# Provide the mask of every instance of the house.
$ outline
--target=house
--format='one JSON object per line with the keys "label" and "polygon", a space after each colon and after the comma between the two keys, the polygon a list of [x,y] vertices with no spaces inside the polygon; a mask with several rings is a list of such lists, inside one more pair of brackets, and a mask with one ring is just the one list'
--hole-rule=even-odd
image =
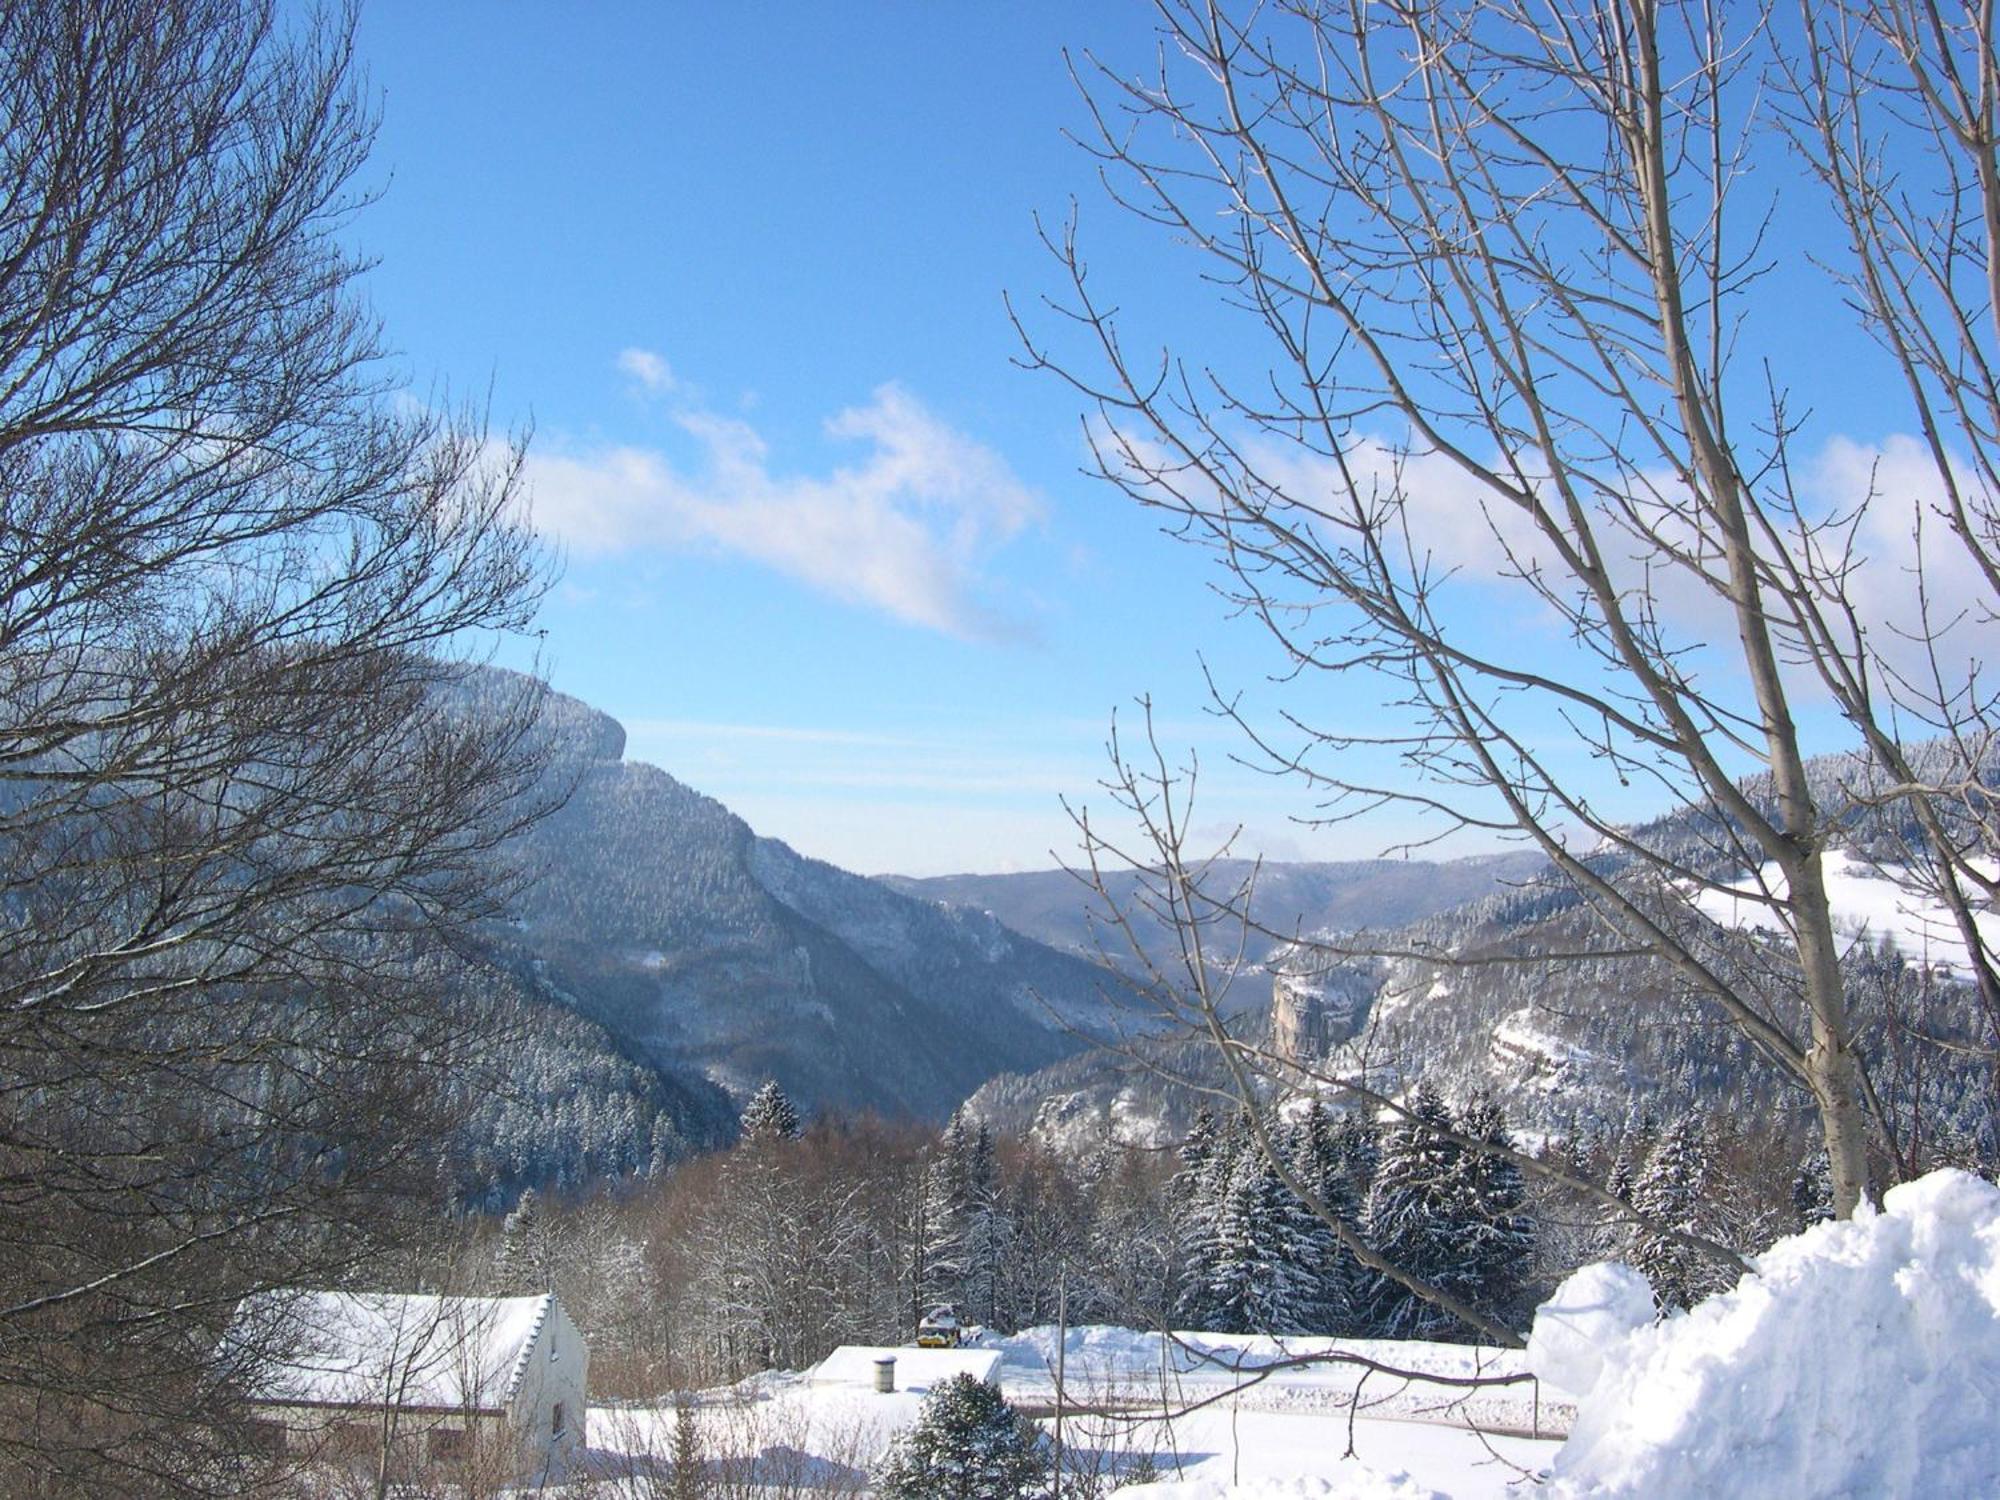
{"label": "house", "polygon": [[272,1448],[400,1467],[478,1462],[484,1470],[506,1476],[560,1469],[583,1448],[589,1350],[555,1296],[479,1297],[278,1290],[247,1299],[237,1309],[224,1340],[224,1355],[247,1396],[254,1432]]}

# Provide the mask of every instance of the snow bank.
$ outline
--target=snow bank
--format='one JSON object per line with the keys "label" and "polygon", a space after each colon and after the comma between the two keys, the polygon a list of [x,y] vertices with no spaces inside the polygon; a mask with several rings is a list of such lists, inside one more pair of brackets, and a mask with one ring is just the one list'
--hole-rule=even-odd
{"label": "snow bank", "polygon": [[1620,1263],[1603,1263],[1582,1268],[1565,1280],[1554,1295],[1538,1310],[1527,1348],[1529,1367],[1546,1384],[1576,1397],[1586,1394],[1597,1384],[1605,1365],[1628,1335],[1655,1322],[1655,1305],[1650,1284],[1639,1271]]}
{"label": "snow bank", "polygon": [[1120,1500],[1448,1500],[1438,1492],[1422,1487],[1403,1472],[1385,1474],[1351,1463],[1342,1465],[1333,1477],[1264,1478],[1235,1484],[1217,1480],[1191,1480],[1127,1486],[1116,1491]]}
{"label": "snow bank", "polygon": [[[1624,1332],[1625,1312],[1609,1313],[1596,1323],[1554,1314],[1546,1338],[1538,1318],[1537,1341],[1553,1356],[1548,1378],[1580,1378],[1588,1364],[1565,1339],[1588,1327],[1601,1336],[1601,1370],[1584,1394],[1571,1438],[1557,1456],[1550,1493],[1561,1496],[1835,1497],[2000,1495],[2000,1191],[1971,1175],[1946,1170],[1888,1192],[1881,1213],[1811,1229],[1772,1248],[1735,1289],[1652,1326]],[[1623,1296],[1609,1278],[1595,1288],[1616,1304]],[[1592,1295],[1588,1286],[1557,1301],[1577,1303]]]}

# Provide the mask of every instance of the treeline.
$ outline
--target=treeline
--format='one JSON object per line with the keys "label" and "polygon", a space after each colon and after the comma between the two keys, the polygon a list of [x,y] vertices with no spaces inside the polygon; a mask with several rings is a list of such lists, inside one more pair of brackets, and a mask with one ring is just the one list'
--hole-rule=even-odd
{"label": "treeline", "polygon": [[1825,1192],[1797,1138],[1692,1114],[1662,1127],[1648,1120],[1542,1143],[1538,1154],[1637,1205],[1652,1225],[1643,1232],[1625,1209],[1550,1182],[1468,1142],[1515,1147],[1500,1105],[1481,1095],[1455,1110],[1431,1086],[1417,1088],[1407,1116],[1386,1125],[1312,1101],[1261,1122],[1277,1160],[1257,1148],[1249,1118],[1204,1113],[1176,1150],[1107,1147],[1077,1157],[992,1133],[959,1113],[942,1131],[872,1119],[822,1119],[806,1130],[774,1086],[751,1103],[740,1143],[583,1203],[544,1202],[530,1192],[499,1228],[479,1231],[463,1269],[477,1286],[558,1290],[592,1342],[594,1387],[615,1398],[732,1381],[764,1368],[805,1368],[842,1343],[908,1343],[926,1309],[948,1302],[964,1321],[1004,1331],[1058,1321],[1358,1337],[1473,1339],[1477,1331],[1356,1260],[1307,1202],[1323,1205],[1365,1246],[1506,1327],[1524,1330],[1536,1304],[1570,1268],[1599,1258],[1624,1257],[1648,1272],[1665,1304],[1683,1304],[1714,1288],[1728,1263],[1684,1237],[1751,1254],[1824,1212]]}

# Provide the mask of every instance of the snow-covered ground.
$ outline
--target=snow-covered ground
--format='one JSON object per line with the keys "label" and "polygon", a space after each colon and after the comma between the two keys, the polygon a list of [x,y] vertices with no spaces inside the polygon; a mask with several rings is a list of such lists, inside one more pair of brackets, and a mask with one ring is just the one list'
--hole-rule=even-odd
{"label": "snow-covered ground", "polygon": [[[1824,863],[1829,902],[1837,927],[1846,934],[1873,942],[1889,937],[1906,959],[1963,972],[1967,967],[1967,952],[1947,909],[1904,883],[1895,867],[1876,867],[1840,851],[1828,851]],[[1776,930],[1779,924],[1771,906],[1756,897],[1765,891],[1781,898],[1787,887],[1776,865],[1769,865],[1754,879],[1744,880],[1731,890],[1707,890],[1696,896],[1696,907],[1713,920],[1726,927]],[[1982,914],[1975,921],[1987,944],[2000,943],[2000,917]]]}
{"label": "snow-covered ground", "polygon": [[[1432,1385],[1349,1362],[1290,1365],[1302,1356],[1335,1354],[1452,1378],[1525,1374],[1522,1355],[1438,1344],[1186,1334],[1162,1344],[1158,1335],[1117,1328],[1071,1329],[1064,1357],[1064,1442],[1074,1466],[1125,1475],[1147,1453],[1161,1478],[1217,1491],[1239,1486],[1296,1497],[1502,1497],[1523,1477],[1547,1468],[1558,1441],[1474,1430],[1472,1423],[1528,1431],[1536,1418],[1533,1381],[1480,1390]],[[917,1418],[921,1386],[879,1396],[860,1382],[842,1386],[807,1374],[765,1377],[740,1395],[708,1393],[697,1417],[713,1460],[783,1489],[806,1473],[821,1488],[853,1488],[899,1430]],[[664,1491],[676,1418],[669,1408],[593,1408],[588,1436],[597,1483],[572,1487],[575,1495],[636,1500]],[[1004,1392],[1053,1431],[1055,1328],[986,1341],[1003,1354],[997,1377]],[[1540,1417],[1551,1424],[1566,1421],[1572,1409],[1545,1400]],[[1170,1416],[1160,1417],[1163,1357]]]}

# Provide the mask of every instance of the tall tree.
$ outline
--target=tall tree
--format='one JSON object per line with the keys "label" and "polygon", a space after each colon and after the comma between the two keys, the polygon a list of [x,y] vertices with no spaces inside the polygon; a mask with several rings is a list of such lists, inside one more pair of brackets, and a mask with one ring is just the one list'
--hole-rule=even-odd
{"label": "tall tree", "polygon": [[1634,1187],[1634,1202],[1655,1226],[1639,1233],[1632,1249],[1632,1262],[1649,1280],[1663,1309],[1685,1308],[1730,1284],[1709,1261],[1693,1253],[1662,1229],[1720,1237],[1726,1231],[1714,1194],[1714,1141],[1708,1121],[1698,1113],[1689,1113],[1671,1123],[1656,1142]]}
{"label": "tall tree", "polygon": [[524,820],[551,741],[534,726],[543,689],[526,679],[472,678],[466,665],[529,623],[544,569],[523,521],[518,455],[468,421],[399,399],[342,241],[373,126],[351,77],[349,21],[255,0],[56,0],[0,12],[0,485],[0,1348],[0,1490],[138,1494],[241,1489],[247,1480],[213,1444],[229,1413],[213,1336],[237,1297],[260,1286],[334,1279],[368,1254],[370,1217],[401,1195],[436,1191],[439,1082],[474,1064],[487,978],[466,968],[468,928],[502,909],[516,878],[489,857]]}
{"label": "tall tree", "polygon": [[[1366,1238],[1386,1259],[1430,1284],[1455,1293],[1459,1291],[1458,1225],[1454,1189],[1462,1173],[1464,1149],[1451,1137],[1451,1113],[1434,1086],[1425,1081],[1416,1090],[1407,1115],[1386,1133],[1380,1166],[1366,1206]],[[1402,1285],[1378,1280],[1373,1298],[1375,1331],[1386,1337],[1429,1338],[1450,1332],[1456,1324],[1451,1314]]]}
{"label": "tall tree", "polygon": [[1465,1151],[1458,1165],[1459,1274],[1469,1301],[1511,1326],[1525,1328],[1530,1318],[1526,1297],[1535,1257],[1536,1227],[1528,1207],[1526,1185],[1521,1171],[1508,1156],[1478,1146],[1512,1149],[1514,1143],[1496,1099],[1482,1091],[1470,1101],[1458,1123],[1460,1131],[1477,1145]]}
{"label": "tall tree", "polygon": [[[1780,25],[1761,7],[1597,0],[1558,11],[1502,0],[1462,5],[1158,0],[1161,49],[1144,72],[1085,70],[1103,179],[1115,200],[1169,235],[1239,320],[1193,320],[1167,351],[1075,232],[1050,238],[1068,283],[1051,330],[1027,329],[1029,356],[1082,391],[1100,474],[1218,558],[1240,612],[1273,632],[1299,691],[1326,684],[1319,708],[1295,698],[1274,728],[1238,715],[1257,755],[1302,780],[1329,820],[1390,804],[1433,822],[1416,837],[1510,831],[1547,856],[1551,889],[1595,924],[1575,959],[1646,957],[1654,980],[1725,1021],[1816,1110],[1839,1216],[1916,1161],[1871,1090],[1829,895],[1829,854],[1858,806],[1900,847],[1870,856],[1947,907],[2000,1045],[2000,979],[1975,915],[2000,891],[1989,769],[1995,711],[1980,682],[1984,635],[2000,604],[2000,312],[1993,300],[2000,198],[1991,145],[2000,72],[1991,7],[1969,0],[1839,0]],[[1829,492],[1807,436],[1820,393],[1870,358],[1913,436],[1910,463]],[[1796,344],[1792,312],[1804,297],[1849,323],[1851,363]],[[1755,963],[1702,905],[1717,895],[1756,909]],[[1686,816],[1634,823],[1625,802],[1633,787]],[[1137,774],[1115,779],[1127,804],[1155,805],[1160,789]],[[1379,732],[1346,728],[1353,701],[1389,707]],[[1818,747],[1848,756],[1830,779],[1807,765]],[[1202,897],[1180,890],[1159,904],[1198,913]]]}

